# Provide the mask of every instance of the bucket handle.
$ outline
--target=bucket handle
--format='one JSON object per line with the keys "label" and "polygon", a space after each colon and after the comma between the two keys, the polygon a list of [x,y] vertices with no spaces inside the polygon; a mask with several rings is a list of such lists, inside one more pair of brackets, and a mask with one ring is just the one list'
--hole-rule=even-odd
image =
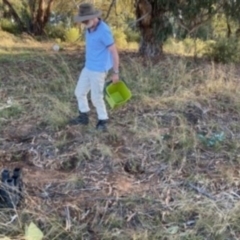
{"label": "bucket handle", "polygon": [[[104,94],[109,96],[109,95],[106,90],[107,86],[111,84],[112,83],[111,79],[110,81],[107,81],[104,85]],[[121,78],[121,80],[118,80],[124,82],[127,87],[128,87],[128,85],[125,80]]]}

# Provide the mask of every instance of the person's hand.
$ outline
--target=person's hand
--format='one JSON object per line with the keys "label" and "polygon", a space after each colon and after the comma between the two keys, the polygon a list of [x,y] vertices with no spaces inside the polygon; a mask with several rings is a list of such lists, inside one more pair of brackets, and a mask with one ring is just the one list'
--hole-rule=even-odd
{"label": "person's hand", "polygon": [[119,80],[119,75],[115,73],[113,73],[111,77],[111,79],[113,83],[117,83]]}

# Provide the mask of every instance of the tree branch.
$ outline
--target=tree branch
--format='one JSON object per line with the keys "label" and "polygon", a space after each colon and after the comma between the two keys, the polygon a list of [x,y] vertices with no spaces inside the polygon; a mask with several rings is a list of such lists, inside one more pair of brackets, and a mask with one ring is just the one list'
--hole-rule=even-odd
{"label": "tree branch", "polygon": [[[202,25],[210,20],[214,14],[212,14],[206,13],[201,16],[202,19],[207,16],[208,16],[207,19],[203,20],[197,22],[192,26],[190,28],[188,27],[184,24],[182,19],[178,18],[178,22],[180,26],[181,27],[189,32],[187,33],[190,34],[192,33],[198,28]],[[223,5],[220,4],[216,10],[214,11],[215,13],[219,11],[222,7]]]}
{"label": "tree branch", "polygon": [[227,38],[229,38],[230,37],[232,33],[231,26],[229,22],[229,18],[227,15],[226,17],[227,31]]}
{"label": "tree branch", "polygon": [[188,34],[191,34],[192,33],[198,28],[202,25],[209,21],[211,18],[211,16],[205,20],[195,23],[190,29],[185,25],[181,22],[183,21],[179,21],[179,25],[184,29],[187,30]]}
{"label": "tree branch", "polygon": [[12,5],[8,0],[3,0],[3,3],[7,5],[9,8],[11,12],[11,14],[15,20],[19,25],[19,26],[22,30],[26,30],[25,26],[24,25],[24,24],[19,16]]}
{"label": "tree branch", "polygon": [[110,14],[111,10],[116,3],[116,0],[112,0],[111,4],[110,5],[106,16],[104,20],[106,21]]}
{"label": "tree branch", "polygon": [[131,26],[132,26],[137,23],[144,19],[146,16],[150,14],[150,12],[149,12],[145,14],[141,17],[134,21],[128,24]]}

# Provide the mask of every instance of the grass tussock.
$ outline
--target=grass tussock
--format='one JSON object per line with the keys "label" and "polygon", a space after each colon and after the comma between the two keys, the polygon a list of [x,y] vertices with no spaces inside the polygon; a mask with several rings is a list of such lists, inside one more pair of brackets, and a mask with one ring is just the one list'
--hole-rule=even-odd
{"label": "grass tussock", "polygon": [[[0,132],[0,166],[11,168],[17,165],[23,168],[26,202],[16,211],[10,212],[6,210],[0,212],[0,238],[5,236],[11,239],[22,239],[25,233],[25,225],[34,222],[44,234],[45,239],[135,239],[152,239],[211,240],[238,239],[240,234],[239,223],[239,156],[240,146],[239,142],[240,130],[239,126],[240,94],[238,65],[222,65],[202,60],[196,63],[189,57],[167,55],[156,63],[148,62],[133,53],[121,53],[121,75],[127,82],[133,93],[133,98],[128,104],[117,110],[109,111],[111,118],[108,133],[100,134],[94,130],[97,115],[92,111],[90,117],[90,125],[86,127],[76,126],[68,126],[68,121],[77,114],[77,107],[74,95],[74,90],[80,70],[83,65],[82,52],[78,49],[73,50],[67,49],[57,53],[43,47],[39,50],[25,52],[17,50],[16,45],[9,45],[0,58]],[[12,215],[16,217],[11,221]]]}

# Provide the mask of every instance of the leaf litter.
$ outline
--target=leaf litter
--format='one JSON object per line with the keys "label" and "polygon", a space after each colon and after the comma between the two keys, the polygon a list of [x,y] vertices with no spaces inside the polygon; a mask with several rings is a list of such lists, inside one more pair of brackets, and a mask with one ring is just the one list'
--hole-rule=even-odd
{"label": "leaf litter", "polygon": [[[36,124],[35,116],[29,116],[27,120],[22,116],[16,120],[12,120],[2,129],[0,147],[1,168],[20,166],[24,172],[24,180],[26,199],[22,211],[27,210],[38,215],[39,223],[44,233],[46,224],[52,225],[45,212],[51,217],[56,216],[64,220],[64,229],[62,234],[73,231],[77,231],[77,226],[81,226],[79,231],[88,239],[104,237],[104,231],[113,234],[116,229],[148,229],[149,235],[153,237],[159,227],[166,234],[174,235],[184,233],[190,228],[196,228],[196,234],[200,234],[204,225],[201,219],[207,212],[207,208],[218,209],[213,215],[229,213],[236,208],[240,198],[239,187],[239,173],[237,165],[239,157],[239,149],[237,145],[232,151],[227,152],[228,143],[236,141],[239,135],[235,125],[239,119],[239,114],[230,115],[216,107],[210,107],[204,103],[188,104],[179,107],[157,108],[149,111],[139,107],[132,109],[131,103],[113,115],[117,125],[111,124],[115,131],[100,135],[78,127],[61,127],[54,131],[46,127]],[[195,137],[200,132],[208,136],[211,132],[224,131],[226,137],[224,141],[215,146],[205,145]],[[116,121],[123,116],[127,119],[125,124]],[[133,118],[137,119],[138,124],[132,128]],[[5,69],[9,70],[11,66],[5,65]],[[32,67],[25,70],[31,73]],[[24,63],[22,71],[27,67]],[[125,234],[129,234],[119,232],[119,236]]]}

